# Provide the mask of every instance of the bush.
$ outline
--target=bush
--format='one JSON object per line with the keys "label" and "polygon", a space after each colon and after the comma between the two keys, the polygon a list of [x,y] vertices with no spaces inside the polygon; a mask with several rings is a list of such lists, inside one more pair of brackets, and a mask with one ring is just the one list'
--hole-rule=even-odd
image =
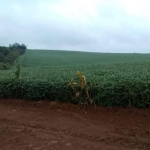
{"label": "bush", "polygon": [[10,65],[7,63],[0,63],[0,70],[5,70],[10,69]]}
{"label": "bush", "polygon": [[[150,82],[142,82],[138,81],[132,82],[127,81],[123,81],[115,84],[108,83],[110,84],[98,85],[93,88],[92,96],[94,101],[97,105],[106,106],[121,106],[126,107],[130,105],[131,106],[141,108],[146,108],[150,107]],[[63,102],[69,102],[76,103],[75,97],[74,96],[71,90],[66,87],[67,83],[63,82],[64,83],[59,83],[37,82],[30,82],[22,80],[2,80],[4,81],[0,81],[0,98],[15,98],[31,100],[39,100],[44,99],[55,100]]]}
{"label": "bush", "polygon": [[24,44],[21,45],[17,43],[16,43],[12,45],[10,44],[9,48],[4,46],[0,46],[0,70],[5,70],[10,68],[10,64],[11,66],[14,62],[19,56],[24,54],[27,48]]}

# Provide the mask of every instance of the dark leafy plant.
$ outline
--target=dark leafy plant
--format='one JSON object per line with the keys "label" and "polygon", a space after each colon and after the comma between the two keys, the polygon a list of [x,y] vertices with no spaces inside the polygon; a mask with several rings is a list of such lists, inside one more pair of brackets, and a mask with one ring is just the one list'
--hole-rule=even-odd
{"label": "dark leafy plant", "polygon": [[15,74],[15,79],[19,79],[20,75],[21,71],[20,73],[20,64],[18,63],[17,62]]}
{"label": "dark leafy plant", "polygon": [[96,106],[94,100],[92,98],[92,90],[93,86],[92,83],[88,82],[86,82],[86,79],[84,75],[79,71],[77,71],[77,76],[79,80],[73,81],[75,80],[71,80],[69,84],[68,83],[68,88],[69,86],[72,90],[78,102],[82,107],[82,105],[86,106],[84,105],[89,105],[90,103],[90,105],[94,104],[96,108]]}

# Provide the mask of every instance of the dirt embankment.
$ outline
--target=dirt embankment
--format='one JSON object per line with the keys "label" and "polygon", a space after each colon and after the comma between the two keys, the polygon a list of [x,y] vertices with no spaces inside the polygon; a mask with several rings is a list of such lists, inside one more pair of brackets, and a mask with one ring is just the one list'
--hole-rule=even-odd
{"label": "dirt embankment", "polygon": [[109,108],[97,107],[97,111],[93,108],[84,109],[80,110],[77,105],[67,104],[60,104],[53,102],[52,103],[44,101],[38,102],[32,102],[20,100],[4,100],[0,99],[0,150],[68,150],[88,150],[86,149],[93,150],[150,150],[150,109],[146,109],[124,108]]}

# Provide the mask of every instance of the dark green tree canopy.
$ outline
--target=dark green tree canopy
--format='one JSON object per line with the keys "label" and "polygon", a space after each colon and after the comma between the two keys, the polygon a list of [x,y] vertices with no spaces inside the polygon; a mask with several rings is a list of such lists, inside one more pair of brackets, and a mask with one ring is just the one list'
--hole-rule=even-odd
{"label": "dark green tree canopy", "polygon": [[17,51],[21,54],[20,55],[24,54],[27,48],[28,47],[24,44],[13,43],[15,44],[10,44],[9,47],[10,50],[19,50]]}
{"label": "dark green tree canopy", "polygon": [[9,69],[10,67],[13,63],[19,56],[19,55],[23,55],[25,52],[27,48],[28,47],[24,44],[23,44],[13,43],[15,44],[10,44],[9,47],[1,46],[0,47],[0,70],[3,69]]}

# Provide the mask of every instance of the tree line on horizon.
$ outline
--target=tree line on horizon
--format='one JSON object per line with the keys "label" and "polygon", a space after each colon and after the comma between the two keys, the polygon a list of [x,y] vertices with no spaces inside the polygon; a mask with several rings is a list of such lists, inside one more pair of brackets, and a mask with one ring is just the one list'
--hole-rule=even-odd
{"label": "tree line on horizon", "polygon": [[10,68],[13,64],[16,59],[21,55],[23,55],[26,51],[27,50],[27,46],[25,44],[13,43],[15,44],[10,44],[9,47],[4,46],[0,46],[0,70],[5,70],[10,69]]}

